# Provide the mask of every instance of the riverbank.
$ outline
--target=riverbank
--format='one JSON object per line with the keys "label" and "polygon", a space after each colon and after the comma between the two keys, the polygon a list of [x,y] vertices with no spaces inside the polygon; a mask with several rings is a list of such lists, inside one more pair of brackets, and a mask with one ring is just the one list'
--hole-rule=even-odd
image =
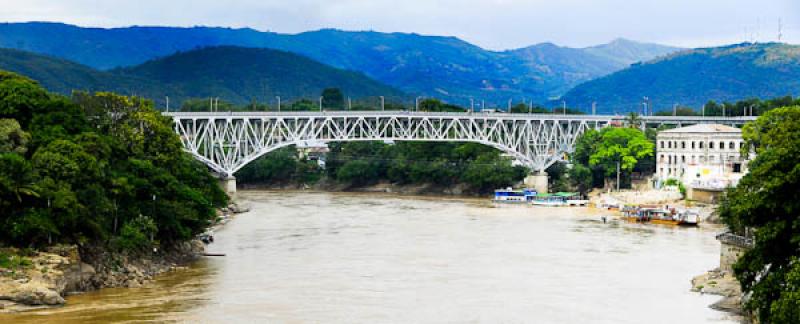
{"label": "riverbank", "polygon": [[265,184],[239,183],[239,190],[308,190],[324,192],[352,192],[375,193],[391,193],[405,195],[426,195],[449,196],[474,197],[489,195],[489,193],[481,193],[470,189],[468,185],[464,184],[458,184],[451,186],[442,186],[428,183],[420,184],[400,184],[383,181],[374,184],[363,186],[353,186],[323,179],[313,184],[293,183],[277,183]]}
{"label": "riverbank", "polygon": [[[190,241],[176,243],[152,251],[137,253],[122,253],[98,246],[56,245],[36,251],[30,251],[13,248],[6,248],[2,251],[16,264],[12,269],[0,268],[0,313],[16,312],[64,305],[67,295],[107,288],[125,287],[130,288],[140,287],[161,274],[182,269],[202,256],[206,247],[198,238]],[[237,203],[232,203],[227,207],[219,210],[217,219],[209,230],[217,229],[229,221],[235,214],[249,211]]]}

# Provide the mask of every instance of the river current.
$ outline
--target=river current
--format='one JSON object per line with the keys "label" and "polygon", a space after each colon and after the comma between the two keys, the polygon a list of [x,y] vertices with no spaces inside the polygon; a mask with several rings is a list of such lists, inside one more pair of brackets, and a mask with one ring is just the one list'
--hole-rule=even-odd
{"label": "river current", "polygon": [[0,322],[31,323],[102,323],[112,321],[156,321],[228,323],[682,323],[732,323],[725,314],[706,307],[720,297],[689,292],[691,277],[718,265],[719,244],[714,238],[714,229],[633,224],[615,220],[603,224],[599,211],[586,208],[557,208],[514,206],[493,207],[486,199],[399,197],[387,194],[355,194],[251,191],[238,193],[253,210],[239,215],[216,233],[216,242],[207,247],[209,252],[226,253],[225,257],[206,257],[186,270],[169,273],[142,288],[102,290],[68,297],[65,307],[0,316]]}

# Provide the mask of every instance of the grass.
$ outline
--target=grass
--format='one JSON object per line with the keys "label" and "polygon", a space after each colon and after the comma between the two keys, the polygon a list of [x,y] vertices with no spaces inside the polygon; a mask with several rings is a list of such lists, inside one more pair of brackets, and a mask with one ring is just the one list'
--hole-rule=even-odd
{"label": "grass", "polygon": [[12,251],[6,250],[0,250],[0,268],[10,270],[12,274],[20,270],[28,268],[32,265],[31,261],[25,257],[18,254]]}

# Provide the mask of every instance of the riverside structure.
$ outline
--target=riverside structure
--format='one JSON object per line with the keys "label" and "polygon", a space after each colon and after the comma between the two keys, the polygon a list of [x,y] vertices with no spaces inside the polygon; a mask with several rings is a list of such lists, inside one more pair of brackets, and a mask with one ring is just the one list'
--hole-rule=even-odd
{"label": "riverside structure", "polygon": [[[235,172],[262,155],[283,147],[309,141],[325,143],[343,141],[435,141],[476,142],[496,148],[513,157],[533,172],[524,182],[539,192],[547,192],[547,176],[545,169],[556,162],[563,161],[566,155],[574,150],[575,141],[585,131],[624,123],[626,116],[487,113],[408,112],[404,111],[324,111],[320,112],[172,112],[164,114],[173,119],[176,132],[180,137],[186,151],[224,177],[226,191],[235,193]],[[697,117],[675,116],[642,116],[639,126],[669,124],[678,125],[712,123],[740,125],[752,120],[756,117]]]}

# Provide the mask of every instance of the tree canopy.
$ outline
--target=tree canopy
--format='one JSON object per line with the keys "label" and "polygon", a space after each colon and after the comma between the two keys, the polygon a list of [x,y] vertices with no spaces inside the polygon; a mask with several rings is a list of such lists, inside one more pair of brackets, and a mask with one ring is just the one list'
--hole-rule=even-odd
{"label": "tree canopy", "polygon": [[[204,229],[215,215],[214,208],[226,204],[227,198],[207,168],[182,151],[181,143],[172,129],[171,121],[156,111],[149,100],[106,93],[75,93],[71,99],[49,94],[31,80],[0,71],[0,182],[0,243],[22,246],[37,246],[59,242],[84,244],[91,243],[118,243],[118,247],[142,246],[187,239]],[[153,241],[131,242],[125,240],[139,237],[135,231],[153,232]]]}
{"label": "tree canopy", "polygon": [[744,292],[752,293],[746,305],[749,309],[757,311],[762,323],[800,323],[800,252],[800,162],[800,106],[775,109],[766,113],[754,122],[746,125],[743,130],[744,145],[743,152],[755,152],[756,156],[749,166],[749,173],[742,178],[737,187],[728,190],[725,199],[720,207],[720,215],[729,228],[735,232],[742,234],[752,230],[755,245],[742,256],[733,268]]}

